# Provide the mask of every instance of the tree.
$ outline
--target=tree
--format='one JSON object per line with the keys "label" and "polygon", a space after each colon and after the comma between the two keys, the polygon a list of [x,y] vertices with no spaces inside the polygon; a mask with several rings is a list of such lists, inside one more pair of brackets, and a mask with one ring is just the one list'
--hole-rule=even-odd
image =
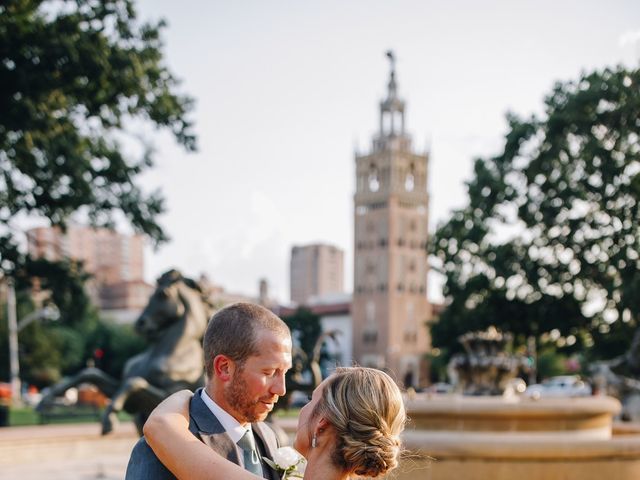
{"label": "tree", "polygon": [[[59,380],[63,374],[75,371],[84,365],[85,359],[85,344],[88,333],[94,329],[97,321],[96,313],[92,309],[82,310],[83,314],[82,321],[65,321],[36,321],[29,324],[19,332],[20,364],[20,371],[22,379],[31,384],[42,387]],[[18,318],[24,318],[36,309],[30,289],[23,288],[20,283],[16,293]],[[9,378],[9,351],[5,348],[0,348],[0,378]],[[4,339],[8,337],[8,324],[6,320],[6,308],[1,308],[0,313],[0,338]],[[64,283],[55,289],[54,298],[67,290]],[[71,312],[79,312],[75,307]]]}
{"label": "tree", "polygon": [[[145,233],[156,243],[167,239],[155,216],[163,211],[163,199],[159,191],[146,195],[135,183],[136,177],[152,164],[152,149],[143,143],[144,152],[137,156],[124,153],[126,132],[133,121],[140,121],[169,129],[187,150],[195,150],[195,139],[186,116],[192,105],[191,99],[173,93],[178,83],[162,63],[160,31],[164,23],[138,25],[132,0],[69,0],[63,1],[11,0],[0,5],[0,192],[0,221],[12,228],[11,222],[20,215],[45,217],[53,224],[64,227],[71,213],[83,211],[95,226],[112,226],[116,212],[123,213],[136,230]],[[16,267],[8,251],[14,232],[10,230],[0,242],[3,270],[10,272]]]}
{"label": "tree", "polygon": [[558,82],[545,100],[544,116],[525,119],[509,114],[503,152],[495,157],[475,160],[473,179],[467,184],[468,205],[454,212],[449,220],[438,227],[430,245],[439,271],[445,275],[444,292],[448,305],[433,329],[433,345],[456,348],[456,337],[466,331],[483,329],[491,325],[514,333],[516,342],[523,345],[528,336],[535,336],[541,344],[552,344],[566,353],[587,346],[595,357],[610,358],[626,351],[640,317],[640,71],[619,67],[582,75],[577,81]]}
{"label": "tree", "polygon": [[319,337],[322,332],[322,328],[320,322],[320,317],[308,309],[300,306],[292,315],[283,317],[283,320],[294,334],[298,336],[301,350],[306,354],[309,359],[313,356],[313,351]]}
{"label": "tree", "polygon": [[135,332],[132,325],[120,325],[110,322],[100,320],[96,325],[94,329],[88,334],[85,349],[85,358],[92,358],[96,366],[106,373],[114,378],[121,378],[126,361],[135,355],[143,351],[148,345],[145,339]]}
{"label": "tree", "polygon": [[[176,93],[179,84],[163,63],[160,33],[164,23],[138,23],[132,0],[7,0],[0,6],[0,177],[0,273],[13,279],[18,291],[32,287],[35,278],[42,289],[51,291],[51,300],[59,307],[61,318],[58,326],[30,326],[23,347],[26,353],[25,364],[33,370],[47,359],[46,351],[64,348],[77,353],[82,349],[75,332],[85,335],[97,325],[86,323],[93,313],[83,287],[87,276],[80,263],[69,260],[51,262],[31,258],[18,247],[20,230],[17,219],[26,217],[47,219],[51,225],[64,228],[72,213],[83,214],[92,225],[111,227],[123,216],[136,231],[146,234],[156,245],[168,239],[156,218],[165,209],[161,192],[144,193],[136,183],[140,173],[153,165],[153,149],[149,143],[130,134],[134,125],[148,125],[169,130],[187,151],[195,150],[196,142],[188,116],[193,104],[189,97]],[[77,357],[48,358],[49,364],[63,371],[73,368]]]}

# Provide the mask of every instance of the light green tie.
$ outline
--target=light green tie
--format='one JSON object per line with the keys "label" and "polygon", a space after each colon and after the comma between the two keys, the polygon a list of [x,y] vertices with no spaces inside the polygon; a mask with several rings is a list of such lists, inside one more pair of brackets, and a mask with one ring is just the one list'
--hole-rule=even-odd
{"label": "light green tie", "polygon": [[241,439],[236,444],[243,450],[244,462],[244,468],[249,471],[259,476],[263,476],[262,466],[260,460],[256,447],[255,440],[251,430],[247,430]]}

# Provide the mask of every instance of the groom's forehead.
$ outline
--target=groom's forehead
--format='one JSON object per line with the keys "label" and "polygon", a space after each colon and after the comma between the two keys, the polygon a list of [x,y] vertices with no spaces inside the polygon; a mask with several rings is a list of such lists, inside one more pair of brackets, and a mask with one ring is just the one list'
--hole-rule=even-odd
{"label": "groom's forehead", "polygon": [[292,347],[292,340],[290,334],[280,331],[265,329],[260,329],[255,332],[254,343],[257,350],[270,350],[268,349],[287,350],[290,354]]}
{"label": "groom's forehead", "polygon": [[268,363],[270,362],[275,364],[285,362],[291,364],[292,358],[291,351],[287,349],[282,349],[264,348],[262,349],[257,349],[253,354],[248,357],[248,359],[253,359],[258,362],[264,363]]}
{"label": "groom's forehead", "polygon": [[277,356],[267,354],[263,355],[258,355],[249,357],[248,361],[255,366],[259,368],[266,369],[283,369],[287,370],[291,368],[292,364],[290,356],[284,355]]}
{"label": "groom's forehead", "polygon": [[264,329],[260,329],[254,332],[251,353],[245,357],[242,363],[251,363],[251,365],[256,365],[260,368],[268,368],[269,364],[273,364],[275,368],[291,368],[291,351],[292,345],[291,338],[288,334],[278,331]]}

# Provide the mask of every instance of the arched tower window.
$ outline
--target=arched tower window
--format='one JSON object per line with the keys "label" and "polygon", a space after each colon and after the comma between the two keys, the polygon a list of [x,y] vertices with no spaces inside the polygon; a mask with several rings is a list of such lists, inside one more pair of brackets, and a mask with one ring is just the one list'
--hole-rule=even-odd
{"label": "arched tower window", "polygon": [[375,328],[375,303],[372,301],[368,301],[366,305],[366,321],[368,326],[371,327]]}
{"label": "arched tower window", "polygon": [[414,190],[415,186],[415,169],[413,164],[412,163],[409,167],[409,168],[405,177],[405,181],[404,184],[405,190],[410,192]]}
{"label": "arched tower window", "polygon": [[368,186],[370,191],[372,192],[376,192],[378,191],[380,187],[380,183],[378,175],[378,171],[375,165],[372,164],[370,168],[368,179]]}

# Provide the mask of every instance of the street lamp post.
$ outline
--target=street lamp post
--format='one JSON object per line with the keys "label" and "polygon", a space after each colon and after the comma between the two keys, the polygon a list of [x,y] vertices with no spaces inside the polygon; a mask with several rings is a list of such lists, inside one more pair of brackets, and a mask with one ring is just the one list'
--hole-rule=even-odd
{"label": "street lamp post", "polygon": [[18,331],[16,309],[16,300],[13,279],[9,277],[7,280],[7,285],[8,289],[7,294],[8,323],[9,339],[10,367],[10,373],[12,397],[14,403],[19,403],[21,400],[21,384],[19,376],[19,362],[18,339]]}
{"label": "street lamp post", "polygon": [[10,370],[12,397],[14,404],[21,404],[21,383],[19,373],[19,360],[18,333],[23,329],[34,321],[40,319],[56,320],[59,316],[57,308],[49,306],[33,311],[20,320],[20,322],[17,321],[15,289],[13,279],[9,277],[7,281],[8,290],[7,295],[8,322],[9,338]]}
{"label": "street lamp post", "polygon": [[530,335],[527,340],[527,354],[532,363],[529,366],[529,385],[537,383],[537,372],[538,362],[537,353],[536,338],[534,335]]}

